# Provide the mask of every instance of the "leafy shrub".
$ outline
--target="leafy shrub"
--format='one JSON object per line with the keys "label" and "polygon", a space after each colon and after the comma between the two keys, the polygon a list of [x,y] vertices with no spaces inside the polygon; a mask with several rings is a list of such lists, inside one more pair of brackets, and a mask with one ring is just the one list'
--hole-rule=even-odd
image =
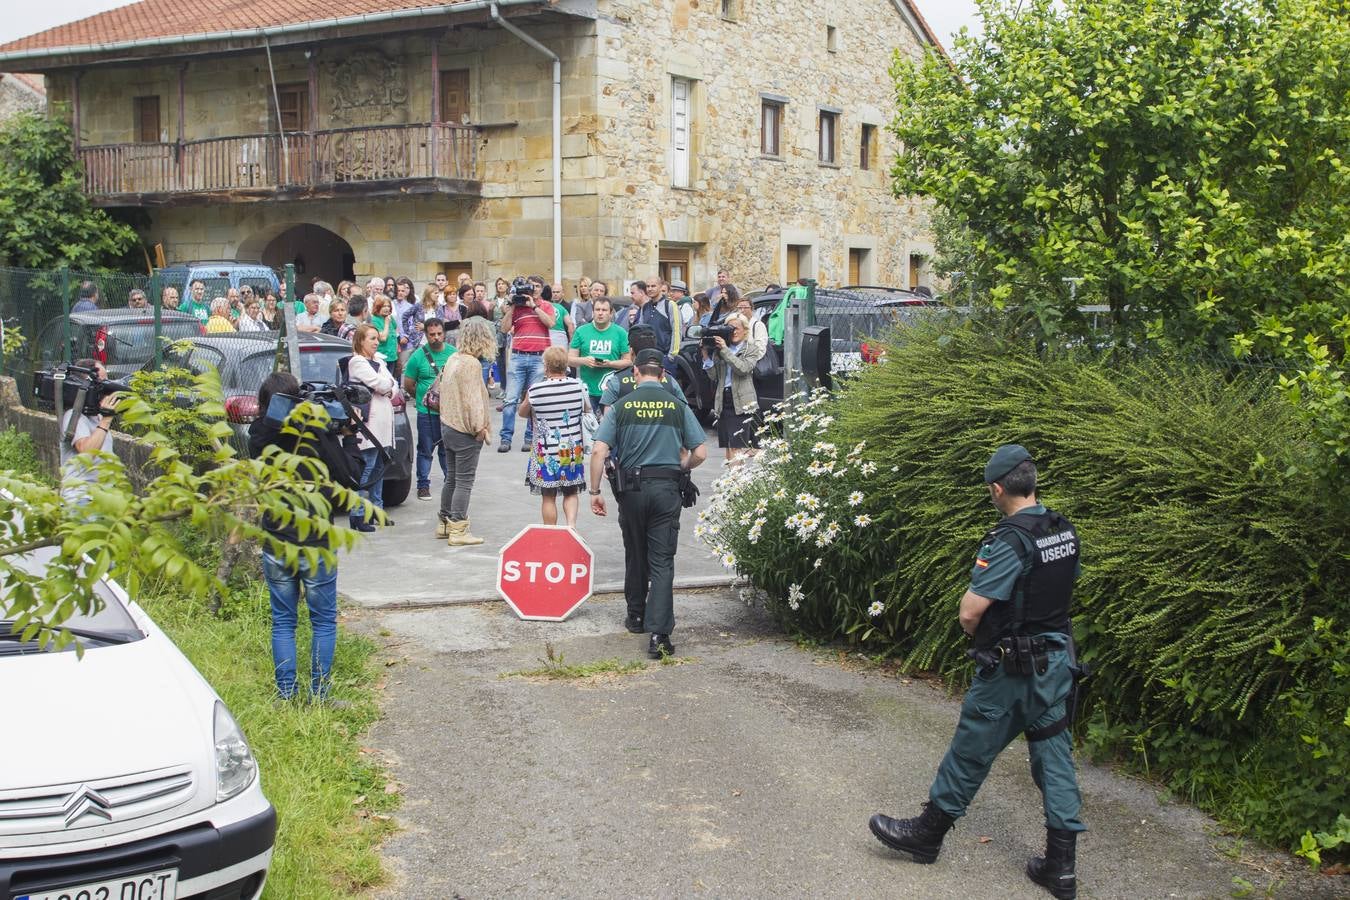
{"label": "leafy shrub", "polygon": [[38,460],[32,437],[11,427],[0,431],[0,471],[10,471],[16,475],[34,478],[44,483],[49,483],[50,479]]}
{"label": "leafy shrub", "polygon": [[1085,567],[1076,596],[1075,623],[1083,657],[1095,668],[1082,732],[1095,746],[1166,774],[1184,795],[1268,840],[1291,844],[1308,828],[1329,833],[1347,805],[1350,711],[1346,624],[1350,621],[1350,569],[1345,539],[1350,514],[1292,462],[1307,450],[1308,429],[1264,376],[1220,372],[1166,354],[1126,361],[1037,354],[1023,345],[969,329],[943,334],[916,328],[889,345],[886,363],[863,371],[833,400],[817,396],[774,423],[784,430],[757,460],[724,475],[699,527],[709,542],[768,596],[768,605],[789,627],[820,638],[845,637],[905,658],[905,663],[965,679],[969,672],[956,614],[978,539],[997,520],[982,483],[982,465],[998,443],[1020,442],[1042,461],[1042,497],[1073,520],[1082,534]]}

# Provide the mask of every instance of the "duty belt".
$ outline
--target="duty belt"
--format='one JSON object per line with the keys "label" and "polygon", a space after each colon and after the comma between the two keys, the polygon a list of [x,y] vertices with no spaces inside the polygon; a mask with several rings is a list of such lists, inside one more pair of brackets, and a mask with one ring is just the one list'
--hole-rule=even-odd
{"label": "duty belt", "polygon": [[629,475],[646,479],[650,478],[657,479],[679,480],[683,476],[684,472],[679,468],[657,467],[640,467],[628,470]]}

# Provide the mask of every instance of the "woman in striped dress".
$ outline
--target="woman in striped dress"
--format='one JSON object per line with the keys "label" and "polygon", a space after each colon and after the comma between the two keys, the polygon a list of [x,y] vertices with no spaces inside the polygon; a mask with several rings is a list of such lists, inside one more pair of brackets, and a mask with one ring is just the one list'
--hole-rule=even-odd
{"label": "woman in striped dress", "polygon": [[541,496],[541,519],[545,525],[558,524],[557,495],[562,493],[564,513],[568,527],[575,527],[579,505],[579,494],[585,482],[583,437],[581,423],[587,400],[586,389],[580,381],[567,375],[568,351],[565,347],[549,347],[543,354],[544,378],[531,386],[520,405],[519,414],[533,418],[535,443],[527,466],[526,481],[532,492]]}

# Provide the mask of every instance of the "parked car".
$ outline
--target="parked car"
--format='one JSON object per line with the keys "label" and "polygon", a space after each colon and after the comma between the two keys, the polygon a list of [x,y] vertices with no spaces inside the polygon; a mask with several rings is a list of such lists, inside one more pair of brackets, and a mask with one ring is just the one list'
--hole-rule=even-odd
{"label": "parked car", "polygon": [[[176,346],[165,362],[199,373],[210,367],[219,370],[225,401],[225,411],[233,432],[236,446],[242,453],[247,453],[249,424],[259,415],[257,392],[266,376],[274,371],[277,351],[276,336],[268,332],[197,336]],[[395,419],[395,444],[391,451],[393,458],[385,473],[383,495],[385,506],[392,507],[405,502],[412,484],[415,444],[412,427],[401,388],[396,388],[393,400]],[[334,383],[338,378],[338,361],[352,354],[351,342],[324,334],[299,334],[300,371],[296,375],[303,382]]]}
{"label": "parked car", "polygon": [[215,260],[202,260],[173,264],[157,271],[161,287],[176,287],[181,298],[189,297],[189,287],[193,280],[202,280],[207,288],[206,299],[224,295],[228,288],[238,288],[246,284],[254,287],[260,296],[268,290],[278,291],[280,284],[276,272],[259,261]]}
{"label": "parked car", "polygon": [[[258,899],[268,874],[276,830],[276,813],[262,792],[258,767],[245,737],[219,696],[153,621],[114,581],[105,576],[96,586],[104,608],[90,616],[78,615],[65,622],[83,646],[82,658],[72,645],[58,652],[43,640],[24,641],[10,631],[7,597],[0,592],[0,695],[8,699],[7,725],[0,767],[0,897],[30,900],[171,900],[176,897]],[[29,554],[20,564],[40,573],[56,552],[48,548]]]}
{"label": "parked car", "polygon": [[[155,343],[155,320],[152,310],[120,308],[71,313],[68,317],[56,316],[44,324],[34,344],[34,368],[44,368],[85,358],[92,358],[104,363],[110,377],[128,376],[142,368],[153,359]],[[182,339],[202,335],[202,327],[197,318],[189,314],[165,309],[161,314],[160,326],[161,346]]]}

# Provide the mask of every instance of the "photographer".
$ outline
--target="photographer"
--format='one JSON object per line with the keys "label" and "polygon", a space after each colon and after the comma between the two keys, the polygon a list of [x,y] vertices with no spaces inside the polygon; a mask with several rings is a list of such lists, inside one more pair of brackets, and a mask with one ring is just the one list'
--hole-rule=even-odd
{"label": "photographer", "polygon": [[712,337],[712,357],[703,364],[710,369],[714,393],[714,406],[718,419],[718,445],[724,449],[727,462],[733,462],[739,450],[754,448],[758,401],[753,379],[755,364],[764,355],[765,347],[749,339],[751,326],[748,320],[737,312],[726,317],[723,324],[732,330],[729,339],[719,334]]}
{"label": "photographer", "polygon": [[[510,452],[514,433],[517,407],[521,398],[531,385],[543,376],[542,353],[551,345],[549,332],[558,318],[541,280],[518,278],[512,283],[511,304],[509,311],[501,319],[500,332],[511,336],[511,348],[507,394],[503,409],[498,452]],[[528,423],[522,450],[529,452],[532,440]]]}
{"label": "photographer", "polygon": [[[277,697],[284,702],[298,697],[297,650],[295,634],[302,586],[312,628],[310,690],[313,701],[324,702],[329,692],[336,637],[337,614],[336,565],[319,561],[312,566],[303,554],[298,555],[293,569],[266,549],[262,551],[263,572],[268,585],[272,622],[272,646]],[[293,374],[275,371],[265,379],[257,394],[260,414],[249,427],[250,456],[259,457],[267,446],[276,446],[288,452],[324,460],[334,481],[341,481],[340,470],[350,464],[340,459],[326,460],[320,435],[284,432],[285,415],[271,409],[274,394],[300,401],[301,386]],[[325,546],[324,540],[312,530],[302,538],[294,520],[284,523],[266,515],[260,525],[272,537],[285,543],[307,547]]]}
{"label": "photographer", "polygon": [[[111,394],[103,397],[99,404],[102,414],[95,416],[73,408],[66,412],[61,422],[60,460],[61,464],[63,497],[69,502],[82,506],[88,502],[83,485],[97,482],[97,453],[114,453],[114,443],[109,430],[113,423],[117,394]],[[97,381],[107,380],[107,373],[103,364],[91,359],[82,359],[74,364],[74,368],[95,372]],[[71,419],[75,420],[73,434],[71,428]],[[67,440],[66,434],[73,435]]]}
{"label": "photographer", "polygon": [[[363,493],[376,507],[383,511],[383,472],[387,461],[385,449],[394,445],[394,422],[392,398],[397,383],[388,366],[376,354],[379,344],[379,332],[371,324],[362,324],[356,328],[352,340],[354,353],[348,364],[348,376],[351,382],[364,385],[372,394],[367,425],[376,442],[362,435],[359,447],[365,463],[360,482],[369,486]],[[373,532],[376,528],[366,521],[364,506],[351,510],[350,521],[352,529],[363,532]],[[394,523],[392,519],[385,517],[382,524],[393,527]],[[387,297],[377,296],[376,301],[389,302]]]}

